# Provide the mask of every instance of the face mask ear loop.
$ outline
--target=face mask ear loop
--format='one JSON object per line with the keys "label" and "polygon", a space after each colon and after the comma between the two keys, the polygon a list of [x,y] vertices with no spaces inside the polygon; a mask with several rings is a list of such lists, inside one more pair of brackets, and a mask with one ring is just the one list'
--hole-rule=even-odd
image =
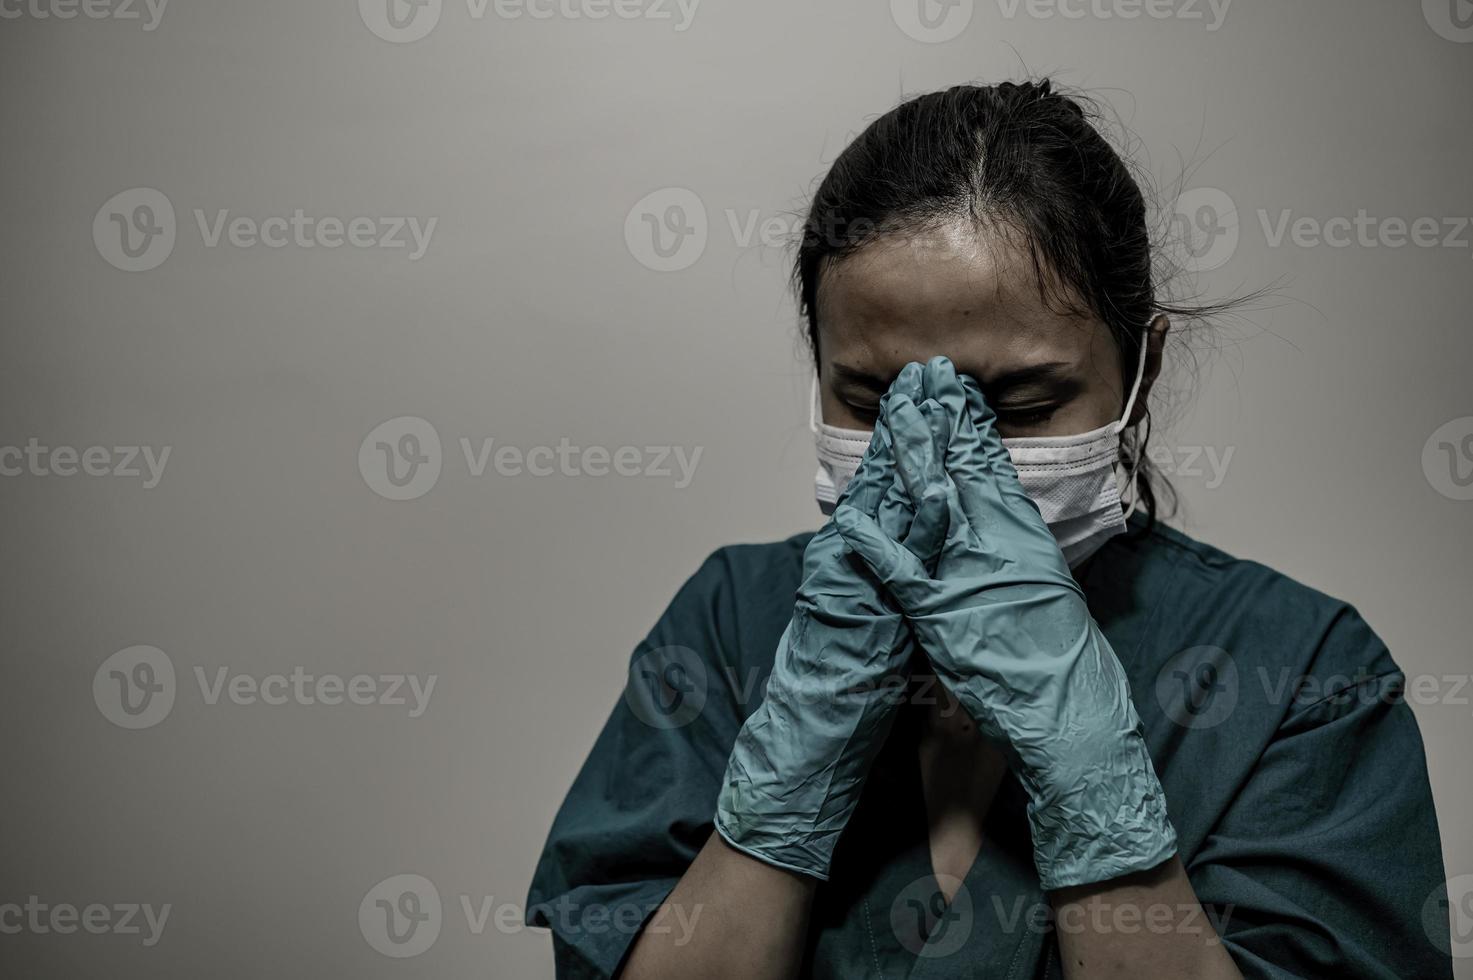
{"label": "face mask ear loop", "polygon": [[818,431],[817,416],[817,410],[819,395],[817,372],[811,381],[809,405],[809,425],[810,431],[817,435]]}
{"label": "face mask ear loop", "polygon": [[1149,332],[1142,337],[1134,379],[1130,393],[1119,422],[1122,431],[1127,426],[1142,385],[1148,349]]}
{"label": "face mask ear loop", "polygon": [[[1120,421],[1120,426],[1122,433],[1128,424],[1143,381],[1150,334],[1148,325],[1142,336],[1134,382]],[[1141,459],[1139,446],[1149,439],[1150,434],[1151,418],[1148,412],[1145,417],[1146,434],[1137,447],[1127,471],[1126,488],[1132,499],[1124,517],[1128,521],[1138,509],[1140,499],[1136,489],[1136,481]]]}
{"label": "face mask ear loop", "polygon": [[1140,502],[1140,496],[1136,488],[1136,483],[1142,454],[1140,447],[1145,445],[1149,440],[1151,432],[1151,417],[1148,412],[1145,419],[1146,432],[1133,453],[1131,463],[1127,471],[1126,489],[1130,496],[1130,504],[1123,518],[1128,521],[1138,509]]}

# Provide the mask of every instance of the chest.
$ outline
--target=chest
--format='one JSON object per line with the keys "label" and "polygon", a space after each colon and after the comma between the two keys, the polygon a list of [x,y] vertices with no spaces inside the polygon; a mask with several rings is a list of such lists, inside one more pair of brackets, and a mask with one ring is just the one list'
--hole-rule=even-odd
{"label": "chest", "polygon": [[907,704],[871,773],[858,808],[836,852],[831,878],[815,896],[808,961],[802,975],[817,980],[876,978],[895,980],[989,977],[1029,980],[1050,976],[1052,938],[1041,925],[1048,908],[1034,869],[1026,815],[1026,796],[998,751],[978,736],[962,713],[946,711],[944,700],[924,711]]}
{"label": "chest", "polygon": [[936,695],[911,708],[917,713],[915,755],[925,813],[927,843],[932,869],[945,901],[951,902],[986,843],[986,820],[1006,769],[1006,760],[998,747],[982,737],[969,717],[939,683],[934,685]]}

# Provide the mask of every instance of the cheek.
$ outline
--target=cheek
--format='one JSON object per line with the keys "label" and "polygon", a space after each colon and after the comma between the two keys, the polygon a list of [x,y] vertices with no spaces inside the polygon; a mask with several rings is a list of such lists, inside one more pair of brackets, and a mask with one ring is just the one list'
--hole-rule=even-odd
{"label": "cheek", "polygon": [[851,411],[844,410],[842,405],[839,409],[826,414],[822,421],[831,426],[844,429],[869,432],[873,430],[873,422],[869,417],[862,418]]}
{"label": "cheek", "polygon": [[1119,418],[1121,410],[1118,399],[1118,393],[1103,386],[1094,386],[1059,412],[1049,422],[1058,428],[1058,434],[1077,434],[1091,431],[1109,424]]}
{"label": "cheek", "polygon": [[1077,396],[1058,410],[1037,432],[1029,434],[1056,436],[1075,435],[1093,431],[1108,425],[1120,419],[1124,409],[1124,391],[1117,361],[1113,357],[1094,370],[1086,370],[1083,378],[1084,386]]}

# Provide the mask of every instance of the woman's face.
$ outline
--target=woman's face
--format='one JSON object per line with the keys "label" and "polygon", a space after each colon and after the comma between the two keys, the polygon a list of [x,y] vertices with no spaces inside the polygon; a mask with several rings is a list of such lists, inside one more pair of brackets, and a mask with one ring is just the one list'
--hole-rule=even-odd
{"label": "woman's face", "polygon": [[[1003,437],[1070,435],[1097,429],[1119,418],[1125,398],[1120,350],[1104,322],[1051,310],[1041,293],[1027,252],[1008,241],[1009,236],[975,231],[970,220],[962,220],[923,235],[877,239],[823,270],[818,302],[821,400],[824,422],[844,428],[867,429],[875,424],[880,399],[904,364],[944,353],[960,371],[978,380]],[[1158,317],[1138,404],[1144,405],[1145,392],[1159,367],[1159,340],[1167,321]]]}

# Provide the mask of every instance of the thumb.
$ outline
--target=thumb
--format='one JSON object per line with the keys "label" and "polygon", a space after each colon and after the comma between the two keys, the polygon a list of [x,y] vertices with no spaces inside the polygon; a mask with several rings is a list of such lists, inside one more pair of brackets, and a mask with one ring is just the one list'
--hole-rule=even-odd
{"label": "thumb", "polygon": [[925,490],[921,499],[915,506],[915,516],[903,541],[906,549],[918,558],[927,570],[934,569],[950,526],[950,504],[945,487],[936,483]]}
{"label": "thumb", "polygon": [[883,533],[874,519],[852,507],[841,505],[835,512],[832,519],[841,536],[892,594],[906,613],[918,611],[923,607],[930,580],[922,563],[912,552]]}

